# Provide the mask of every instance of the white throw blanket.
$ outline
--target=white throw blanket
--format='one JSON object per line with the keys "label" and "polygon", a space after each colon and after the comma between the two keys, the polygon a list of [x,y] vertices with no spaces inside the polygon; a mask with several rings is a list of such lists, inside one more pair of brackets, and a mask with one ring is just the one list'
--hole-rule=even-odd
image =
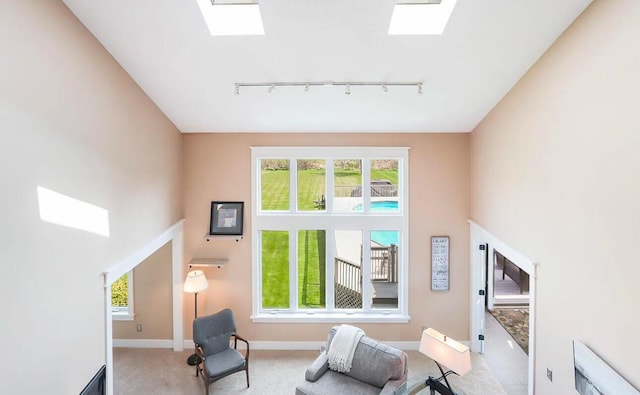
{"label": "white throw blanket", "polygon": [[345,373],[350,371],[352,364],[352,360],[357,346],[364,333],[362,329],[349,325],[340,325],[329,347],[328,354],[328,360],[329,368],[335,371]]}

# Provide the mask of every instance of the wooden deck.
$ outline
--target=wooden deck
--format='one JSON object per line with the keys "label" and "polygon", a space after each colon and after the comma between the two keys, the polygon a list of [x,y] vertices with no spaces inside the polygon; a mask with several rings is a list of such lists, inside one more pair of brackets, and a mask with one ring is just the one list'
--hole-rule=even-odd
{"label": "wooden deck", "polygon": [[372,297],[375,299],[398,299],[398,284],[394,283],[379,281],[372,281]]}

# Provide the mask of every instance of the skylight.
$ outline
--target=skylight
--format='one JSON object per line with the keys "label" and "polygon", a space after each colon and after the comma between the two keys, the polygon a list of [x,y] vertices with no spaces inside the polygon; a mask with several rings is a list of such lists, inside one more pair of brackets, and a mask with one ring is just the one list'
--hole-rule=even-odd
{"label": "skylight", "polygon": [[215,3],[210,0],[197,0],[199,6],[211,35],[216,36],[241,35],[265,35],[260,12],[258,3],[232,3],[228,2],[222,3]]}
{"label": "skylight", "polygon": [[399,3],[395,5],[388,32],[389,35],[442,35],[457,0],[442,0],[439,4],[433,2]]}

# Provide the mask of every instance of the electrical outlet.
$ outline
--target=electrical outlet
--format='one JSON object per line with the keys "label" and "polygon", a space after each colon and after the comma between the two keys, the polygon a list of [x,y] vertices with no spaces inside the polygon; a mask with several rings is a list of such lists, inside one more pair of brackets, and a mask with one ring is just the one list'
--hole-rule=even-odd
{"label": "electrical outlet", "polygon": [[142,332],[142,324],[137,324],[136,329],[137,332]]}
{"label": "electrical outlet", "polygon": [[551,382],[553,381],[553,374],[552,369],[551,371],[548,367],[546,370],[546,375],[548,380]]}

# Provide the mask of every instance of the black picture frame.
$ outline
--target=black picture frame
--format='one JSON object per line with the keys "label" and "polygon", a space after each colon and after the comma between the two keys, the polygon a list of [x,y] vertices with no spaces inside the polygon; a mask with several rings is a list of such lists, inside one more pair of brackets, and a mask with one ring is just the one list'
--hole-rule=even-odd
{"label": "black picture frame", "polygon": [[243,235],[243,220],[244,202],[212,201],[211,205],[210,226],[209,235],[222,235],[239,236]]}

